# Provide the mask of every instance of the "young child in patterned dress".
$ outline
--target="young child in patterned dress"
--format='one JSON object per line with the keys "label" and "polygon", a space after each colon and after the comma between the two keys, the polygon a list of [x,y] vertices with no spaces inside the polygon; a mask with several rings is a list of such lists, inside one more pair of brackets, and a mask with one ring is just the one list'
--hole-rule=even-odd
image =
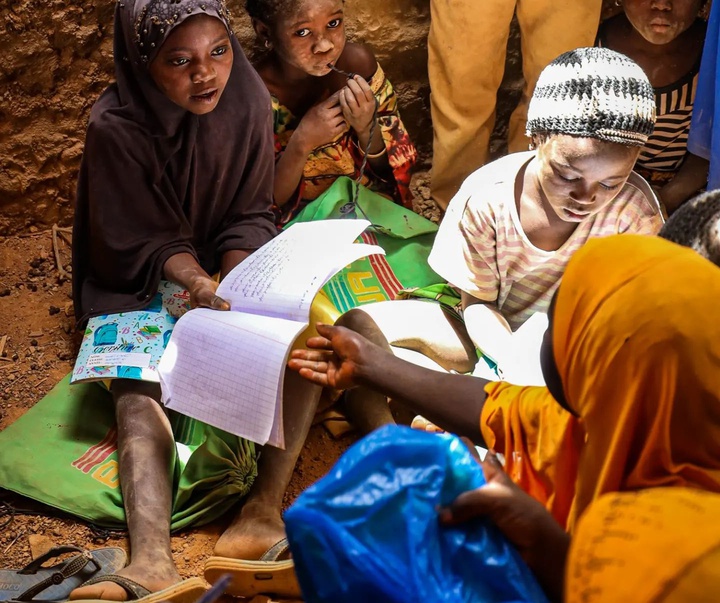
{"label": "young child in patterned dress", "polygon": [[274,191],[276,222],[280,227],[293,218],[303,207],[323,193],[340,176],[358,177],[363,159],[368,158],[362,184],[412,209],[412,197],[409,190],[410,170],[416,161],[417,153],[400,119],[395,92],[371,50],[365,45],[346,42],[343,0],[247,0],[246,5],[258,37],[268,51],[255,66],[271,94],[273,103],[276,162]]}
{"label": "young child in patterned dress", "polygon": [[654,130],[641,152],[635,169],[645,177],[656,190],[667,211],[671,213],[707,185],[708,161],[687,151],[687,144],[707,23],[697,16],[708,2],[704,0],[623,0],[624,12],[604,22],[598,34],[598,45],[610,48],[626,55],[638,63],[646,73],[655,91],[657,118]]}

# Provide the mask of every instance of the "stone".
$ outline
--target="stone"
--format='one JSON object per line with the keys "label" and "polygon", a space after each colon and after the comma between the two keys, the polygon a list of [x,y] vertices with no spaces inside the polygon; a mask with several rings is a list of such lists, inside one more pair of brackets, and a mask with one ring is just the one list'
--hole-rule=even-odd
{"label": "stone", "polygon": [[44,534],[30,534],[28,538],[32,559],[36,559],[47,552],[57,544],[54,541]]}

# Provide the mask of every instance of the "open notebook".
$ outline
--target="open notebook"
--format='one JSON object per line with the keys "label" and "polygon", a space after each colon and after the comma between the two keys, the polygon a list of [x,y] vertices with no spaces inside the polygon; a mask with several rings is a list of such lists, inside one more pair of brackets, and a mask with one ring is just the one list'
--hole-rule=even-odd
{"label": "open notebook", "polygon": [[353,242],[370,223],[365,220],[326,220],[292,225],[241,263],[222,280],[216,293],[231,304],[231,310],[226,312],[201,308],[187,312],[176,324],[158,368],[164,404],[171,409],[257,443],[284,447],[282,396],[285,365],[293,342],[308,325],[311,304],[318,291],[336,272],[357,259],[372,254],[384,254],[383,248]]}

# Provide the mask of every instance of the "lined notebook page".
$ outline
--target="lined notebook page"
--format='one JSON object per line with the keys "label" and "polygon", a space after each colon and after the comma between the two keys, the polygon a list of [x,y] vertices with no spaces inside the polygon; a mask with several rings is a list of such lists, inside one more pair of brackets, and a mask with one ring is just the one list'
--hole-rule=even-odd
{"label": "lined notebook page", "polygon": [[[206,309],[196,309],[184,315],[177,323],[159,367],[164,403],[168,408],[260,444],[268,443],[277,414],[282,417],[280,384],[290,346],[305,326],[303,323],[234,312],[224,312]],[[275,431],[274,445],[282,444],[281,424]]]}
{"label": "lined notebook page", "polygon": [[384,255],[384,250],[377,246],[351,243],[370,224],[365,220],[326,220],[322,221],[296,224],[290,227],[238,265],[220,284],[217,291],[219,296],[231,303],[232,310],[279,317],[292,320],[307,321],[312,300],[320,289],[336,272],[359,258],[376,253]]}
{"label": "lined notebook page", "polygon": [[356,259],[374,253],[385,253],[380,247],[353,243],[369,223],[365,220],[329,220],[293,225],[238,265],[220,284],[216,293],[231,303],[232,310],[228,312],[200,309],[190,311],[178,320],[158,369],[162,388],[163,400],[167,407],[260,444],[283,445],[282,383],[287,359],[293,341],[308,323],[311,303],[318,291],[333,274]]}

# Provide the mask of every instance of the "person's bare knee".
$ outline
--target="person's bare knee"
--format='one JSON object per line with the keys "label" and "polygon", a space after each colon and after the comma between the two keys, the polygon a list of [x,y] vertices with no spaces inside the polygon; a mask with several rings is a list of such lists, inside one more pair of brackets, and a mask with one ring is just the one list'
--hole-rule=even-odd
{"label": "person's bare knee", "polygon": [[166,411],[161,402],[161,392],[159,384],[126,379],[119,379],[112,382],[111,389],[116,409],[116,419],[120,422],[125,415],[137,416],[141,415],[148,416],[166,416]]}
{"label": "person's bare knee", "polygon": [[334,324],[351,329],[384,348],[393,351],[391,346],[417,352],[429,358],[444,369],[465,372],[471,372],[477,360],[474,346],[462,323],[445,310],[441,304],[417,300],[404,300],[400,301],[382,302],[347,311]]}
{"label": "person's bare knee", "polygon": [[384,348],[389,349],[389,344],[387,339],[378,325],[367,313],[360,309],[355,308],[348,311],[339,317],[335,323],[336,326],[341,326],[347,328],[360,334],[370,341]]}
{"label": "person's bare knee", "polygon": [[161,396],[160,384],[130,379],[116,379],[111,382],[110,390],[115,400],[121,397],[138,397],[151,398],[159,403]]}

